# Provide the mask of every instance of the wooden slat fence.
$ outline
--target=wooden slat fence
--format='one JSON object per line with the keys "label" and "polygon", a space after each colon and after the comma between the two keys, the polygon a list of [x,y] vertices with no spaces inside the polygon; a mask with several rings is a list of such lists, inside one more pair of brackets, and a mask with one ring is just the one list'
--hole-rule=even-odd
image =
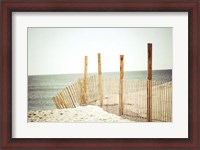
{"label": "wooden slat fence", "polygon": [[79,106],[79,105],[81,102],[81,97],[80,92],[81,94],[81,89],[79,83],[77,82],[73,84],[68,86],[62,90],[58,93],[57,94],[57,95],[52,97],[52,99],[57,109],[71,108]]}
{"label": "wooden slat fence", "polygon": [[[56,96],[52,98],[55,104],[58,109],[66,108],[75,107],[79,105],[96,105],[101,106],[100,97],[98,89],[98,79],[95,75],[87,78],[87,83],[86,85],[87,89],[85,93],[84,86],[84,79],[80,79],[75,83],[66,87],[66,88],[59,92]],[[136,80],[124,79],[123,82],[123,116],[129,119],[140,122],[147,122],[147,80]],[[152,81],[152,121],[157,122],[172,122],[172,82]],[[102,89],[103,103],[102,108],[108,112],[119,115],[119,78],[102,77]],[[88,97],[86,103],[85,102],[84,97]]]}
{"label": "wooden slat fence", "polygon": [[[127,116],[129,118],[139,122],[143,121],[147,121],[147,80],[125,80],[124,83],[124,104],[123,102],[124,107],[124,111],[123,115]],[[165,121],[169,122],[172,121],[172,82],[169,82],[165,83],[161,81],[152,81],[152,121]]]}

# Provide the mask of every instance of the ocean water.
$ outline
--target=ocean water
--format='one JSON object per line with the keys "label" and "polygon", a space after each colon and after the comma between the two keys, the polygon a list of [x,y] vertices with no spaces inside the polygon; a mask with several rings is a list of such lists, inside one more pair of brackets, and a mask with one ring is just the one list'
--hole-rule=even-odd
{"label": "ocean water", "polygon": [[[74,83],[78,78],[82,78],[84,74],[63,74],[61,75],[40,75],[28,76],[28,111],[33,110],[49,110],[54,109],[56,108],[51,98],[52,96],[56,95],[58,91],[62,90],[64,88],[68,85]],[[154,70],[153,73],[153,80],[169,82],[170,81],[172,81],[172,70]],[[124,73],[124,78],[127,79],[147,79],[147,71],[130,71]],[[119,72],[111,72],[107,73],[103,73],[102,75],[106,77],[119,77]],[[94,74],[90,74],[88,75],[92,75]]]}

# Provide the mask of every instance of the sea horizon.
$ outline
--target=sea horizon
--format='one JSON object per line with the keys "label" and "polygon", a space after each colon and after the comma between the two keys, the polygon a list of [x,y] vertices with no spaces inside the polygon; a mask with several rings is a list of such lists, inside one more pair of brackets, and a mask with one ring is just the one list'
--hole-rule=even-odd
{"label": "sea horizon", "polygon": [[[63,75],[78,74],[84,74],[84,72],[73,72],[71,73],[58,73],[52,74],[54,73],[46,74],[28,74],[28,76],[38,76],[53,75]],[[131,70],[133,71],[130,70],[128,71],[124,71],[124,73],[127,72],[147,72],[147,70]],[[103,71],[102,74],[109,73],[118,73],[121,71]],[[173,70],[172,69],[156,69],[151,71],[164,71],[165,70],[165,71],[169,70]],[[98,72],[88,72],[88,74],[98,74]]]}

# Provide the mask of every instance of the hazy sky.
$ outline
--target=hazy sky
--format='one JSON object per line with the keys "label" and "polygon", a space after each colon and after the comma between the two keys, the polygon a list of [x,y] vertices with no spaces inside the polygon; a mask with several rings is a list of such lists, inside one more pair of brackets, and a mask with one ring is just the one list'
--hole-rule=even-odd
{"label": "hazy sky", "polygon": [[97,53],[101,53],[102,63],[102,72],[119,71],[119,55],[124,54],[124,67],[125,71],[142,70],[147,70],[147,43],[153,43],[153,70],[164,69],[172,69],[172,28],[28,28],[28,75],[51,74],[83,73],[84,69],[84,56],[88,55],[88,72],[97,72],[98,69],[97,64]]}

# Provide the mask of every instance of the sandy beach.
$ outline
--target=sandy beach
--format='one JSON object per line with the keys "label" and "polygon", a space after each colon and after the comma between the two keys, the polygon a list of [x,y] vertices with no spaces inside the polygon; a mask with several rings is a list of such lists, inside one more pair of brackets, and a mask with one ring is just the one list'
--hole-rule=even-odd
{"label": "sandy beach", "polygon": [[61,109],[48,110],[38,111],[29,111],[28,114],[28,122],[133,122],[133,121],[126,119],[123,118],[114,114],[108,113],[98,106],[86,105],[88,106],[79,106],[75,108]]}

